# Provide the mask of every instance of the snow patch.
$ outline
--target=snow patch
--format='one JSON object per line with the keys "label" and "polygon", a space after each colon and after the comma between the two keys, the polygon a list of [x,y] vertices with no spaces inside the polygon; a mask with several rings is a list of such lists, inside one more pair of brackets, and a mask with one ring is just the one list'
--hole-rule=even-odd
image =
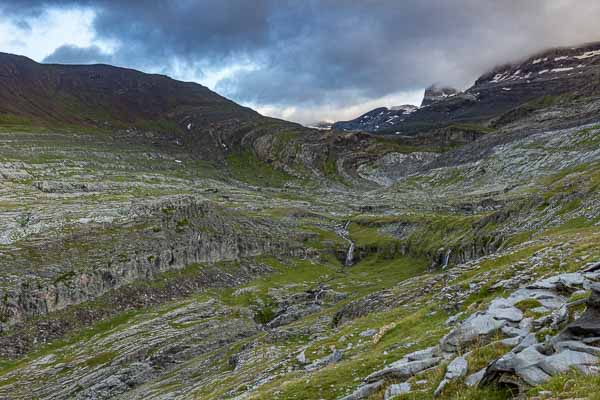
{"label": "snow patch", "polygon": [[498,83],[506,79],[508,74],[505,71],[504,73],[500,73],[496,74],[490,82],[491,83]]}
{"label": "snow patch", "polygon": [[574,56],[574,58],[581,60],[581,59],[585,59],[590,58],[595,56],[600,55],[600,50],[596,50],[594,51],[589,51],[582,54],[578,56]]}
{"label": "snow patch", "polygon": [[551,72],[555,73],[562,72],[570,71],[574,69],[573,67],[566,67],[564,68],[556,68],[551,70]]}

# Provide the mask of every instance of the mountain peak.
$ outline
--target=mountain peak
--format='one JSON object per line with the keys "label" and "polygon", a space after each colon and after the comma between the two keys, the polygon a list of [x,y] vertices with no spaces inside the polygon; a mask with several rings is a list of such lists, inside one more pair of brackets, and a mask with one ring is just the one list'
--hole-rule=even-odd
{"label": "mountain peak", "polygon": [[428,87],[425,91],[424,97],[422,102],[421,107],[425,107],[430,105],[436,102],[456,95],[460,93],[460,91],[452,87],[448,86],[440,86],[435,84]]}

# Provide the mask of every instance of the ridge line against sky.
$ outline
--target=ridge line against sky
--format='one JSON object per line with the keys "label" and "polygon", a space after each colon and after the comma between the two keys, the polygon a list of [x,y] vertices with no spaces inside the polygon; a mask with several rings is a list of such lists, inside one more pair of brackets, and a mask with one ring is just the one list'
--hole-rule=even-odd
{"label": "ridge line against sky", "polygon": [[282,0],[173,1],[159,0],[136,1],[84,0],[0,0],[0,51],[21,54],[42,62],[65,63],[105,63],[169,75],[176,79],[198,82],[236,101],[268,115],[305,123],[351,119],[375,107],[420,103],[424,88],[438,82],[465,89],[481,74],[495,66],[547,48],[600,40],[600,2],[589,0],[450,0],[446,1],[306,0],[302,1]]}

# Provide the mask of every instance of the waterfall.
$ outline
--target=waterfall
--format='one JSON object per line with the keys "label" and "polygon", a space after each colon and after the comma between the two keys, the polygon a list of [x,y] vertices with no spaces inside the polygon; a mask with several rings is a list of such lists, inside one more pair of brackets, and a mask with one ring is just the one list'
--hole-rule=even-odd
{"label": "waterfall", "polygon": [[452,251],[452,249],[448,249],[445,255],[443,264],[442,269],[446,269],[448,265],[450,256]]}
{"label": "waterfall", "polygon": [[347,251],[346,257],[344,262],[344,266],[348,267],[352,265],[354,260],[354,256],[355,244],[349,237],[349,226],[352,221],[347,221],[341,229],[336,229],[337,234],[349,243],[349,247]]}
{"label": "waterfall", "polygon": [[350,241],[350,244],[346,257],[344,266],[351,266],[353,262],[355,245],[354,242]]}

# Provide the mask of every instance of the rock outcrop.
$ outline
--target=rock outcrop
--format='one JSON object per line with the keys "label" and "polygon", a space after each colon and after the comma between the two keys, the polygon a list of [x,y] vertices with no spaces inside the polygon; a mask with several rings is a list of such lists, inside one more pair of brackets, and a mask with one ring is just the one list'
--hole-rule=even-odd
{"label": "rock outcrop", "polygon": [[[534,343],[527,346],[522,344],[492,363],[487,369],[482,380],[482,384],[502,384],[516,387],[522,391],[527,385],[534,386],[544,383],[554,375],[567,372],[573,368],[587,374],[600,372],[598,365],[600,353],[600,293],[600,283],[590,284],[592,293],[587,302],[587,308],[583,315],[567,325],[562,332],[543,343]],[[551,280],[558,282],[562,280],[573,282],[572,276],[563,277],[559,276]],[[583,283],[584,276],[577,275],[576,281]]]}
{"label": "rock outcrop", "polygon": [[454,88],[446,86],[432,85],[425,90],[424,97],[420,107],[426,107],[431,105],[439,101],[444,100],[449,97],[453,97],[460,93],[460,91]]}

